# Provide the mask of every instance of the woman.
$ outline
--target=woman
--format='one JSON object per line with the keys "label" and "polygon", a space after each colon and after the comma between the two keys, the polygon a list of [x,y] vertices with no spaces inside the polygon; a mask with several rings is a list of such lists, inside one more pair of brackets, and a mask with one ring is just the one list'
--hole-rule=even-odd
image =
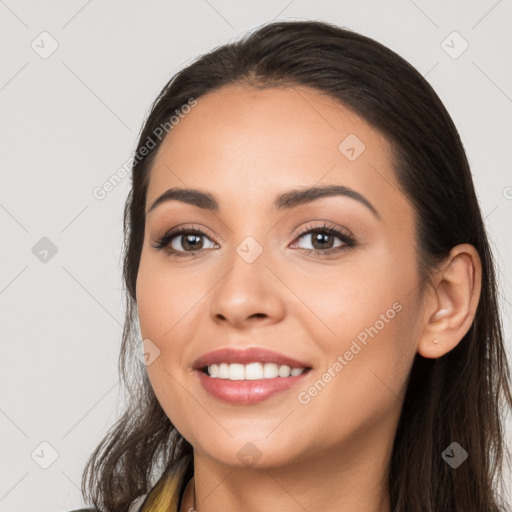
{"label": "woman", "polygon": [[[507,510],[499,480],[505,447],[502,416],[512,405],[509,373],[500,322],[493,262],[466,155],[454,124],[435,92],[414,68],[388,48],[362,35],[323,22],[280,22],[266,25],[240,41],[216,49],[180,71],[163,89],[145,122],[133,161],[132,188],[126,204],[124,278],[127,291],[127,309],[120,364],[132,401],[90,458],[83,476],[83,494],[97,509],[112,512],[265,510],[447,512]],[[133,362],[142,344],[145,364]],[[134,363],[141,371],[130,376],[127,368]]]}

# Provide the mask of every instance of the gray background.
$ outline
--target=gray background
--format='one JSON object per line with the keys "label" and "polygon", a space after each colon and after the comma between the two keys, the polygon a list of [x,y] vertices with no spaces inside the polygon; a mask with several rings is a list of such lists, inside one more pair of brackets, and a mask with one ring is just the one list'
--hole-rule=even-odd
{"label": "gray background", "polygon": [[[512,65],[511,0],[447,1],[257,1],[196,0],[186,1],[28,1],[0,0],[0,38],[1,164],[0,217],[2,237],[0,289],[2,350],[0,419],[1,451],[0,511],[66,511],[81,505],[79,486],[84,462],[123,407],[116,366],[123,321],[120,261],[123,204],[128,191],[128,177],[101,201],[92,196],[93,189],[106,181],[129,158],[150,103],[171,76],[194,57],[273,19],[321,19],[351,28],[384,43],[412,63],[427,78],[444,101],[461,134],[473,170],[475,183],[498,262],[504,324],[510,354],[511,282],[512,240],[509,233],[512,210]],[[44,255],[49,243],[46,236],[58,251]],[[466,40],[468,49],[458,56]],[[49,56],[53,44],[59,47]]]}

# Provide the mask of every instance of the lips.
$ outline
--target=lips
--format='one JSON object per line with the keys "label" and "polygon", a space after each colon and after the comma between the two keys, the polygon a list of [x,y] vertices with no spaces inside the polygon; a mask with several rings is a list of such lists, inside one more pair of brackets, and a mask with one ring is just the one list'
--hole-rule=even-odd
{"label": "lips", "polygon": [[[286,392],[307,379],[312,368],[308,363],[261,347],[253,347],[244,349],[224,348],[205,354],[194,361],[192,366],[195,371],[194,373],[200,384],[207,393],[216,399],[236,405],[249,405],[256,404],[278,394]],[[232,364],[236,363],[247,364],[255,362],[264,363],[273,363],[279,366],[287,366],[291,368],[306,368],[302,374],[295,376],[268,378],[252,380],[234,380],[210,377],[204,368],[214,364],[219,365],[223,363]]]}
{"label": "lips", "polygon": [[244,349],[225,348],[210,352],[201,356],[192,363],[192,368],[196,370],[200,370],[210,365],[225,363],[229,364],[234,363],[247,364],[255,362],[268,363],[274,363],[278,365],[285,365],[291,368],[311,368],[310,364],[280,353],[260,347],[252,347]]}

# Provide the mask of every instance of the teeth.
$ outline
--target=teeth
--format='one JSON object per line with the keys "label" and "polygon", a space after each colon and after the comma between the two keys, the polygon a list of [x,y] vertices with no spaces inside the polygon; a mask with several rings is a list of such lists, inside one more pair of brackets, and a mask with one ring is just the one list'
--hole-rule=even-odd
{"label": "teeth", "polygon": [[254,380],[281,377],[297,376],[303,373],[306,368],[291,368],[286,365],[279,365],[272,363],[266,363],[255,362],[244,365],[237,363],[229,364],[225,363],[208,365],[208,373],[210,377],[215,378],[234,380]]}

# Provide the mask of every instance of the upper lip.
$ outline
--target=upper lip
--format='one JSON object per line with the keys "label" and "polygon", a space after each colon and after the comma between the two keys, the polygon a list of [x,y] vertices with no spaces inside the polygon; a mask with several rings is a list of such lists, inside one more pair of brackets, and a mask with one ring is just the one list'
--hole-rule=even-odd
{"label": "upper lip", "polygon": [[286,365],[292,368],[310,368],[309,364],[277,352],[260,347],[254,347],[242,349],[237,349],[228,347],[206,353],[195,360],[192,365],[193,369],[198,370],[213,364],[228,363],[235,363],[246,364],[254,362],[273,363],[280,365]]}

